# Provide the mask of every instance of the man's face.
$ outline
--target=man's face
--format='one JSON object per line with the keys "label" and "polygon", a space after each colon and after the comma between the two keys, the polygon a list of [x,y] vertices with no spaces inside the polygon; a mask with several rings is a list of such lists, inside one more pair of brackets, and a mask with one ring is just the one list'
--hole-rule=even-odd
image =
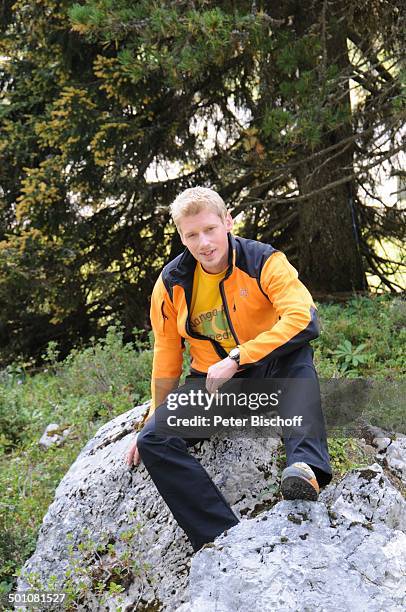
{"label": "man's face", "polygon": [[200,262],[203,268],[208,272],[213,274],[221,272],[227,267],[228,259],[228,240],[227,233],[232,230],[233,221],[229,212],[224,221],[216,213],[210,210],[203,210],[197,214],[183,217],[179,223],[182,243],[187,247],[196,260]]}

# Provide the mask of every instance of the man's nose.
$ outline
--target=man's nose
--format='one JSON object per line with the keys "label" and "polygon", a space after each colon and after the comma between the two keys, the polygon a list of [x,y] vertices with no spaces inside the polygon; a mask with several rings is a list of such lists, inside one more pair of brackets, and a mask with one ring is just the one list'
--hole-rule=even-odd
{"label": "man's nose", "polygon": [[202,248],[203,248],[209,245],[209,241],[207,236],[203,233],[199,235],[199,247]]}

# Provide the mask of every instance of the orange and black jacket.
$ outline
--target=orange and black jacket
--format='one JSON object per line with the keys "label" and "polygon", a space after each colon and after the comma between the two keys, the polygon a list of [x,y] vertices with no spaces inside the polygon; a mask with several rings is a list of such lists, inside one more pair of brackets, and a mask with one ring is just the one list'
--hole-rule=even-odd
{"label": "orange and black jacket", "polygon": [[[309,292],[299,279],[297,271],[288,261],[285,255],[267,244],[234,236],[229,233],[229,263],[227,272],[219,287],[225,312],[231,331],[240,350],[240,370],[262,364],[265,360],[279,357],[289,353],[319,335],[319,328],[317,311]],[[193,332],[190,325],[190,309],[196,260],[186,248],[185,251],[165,266],[156,282],[152,295],[150,316],[155,340],[151,386],[152,394],[151,414],[173,388],[182,372],[183,352],[186,340],[190,343],[191,369],[205,373],[211,365],[227,356],[227,352],[216,340]]]}

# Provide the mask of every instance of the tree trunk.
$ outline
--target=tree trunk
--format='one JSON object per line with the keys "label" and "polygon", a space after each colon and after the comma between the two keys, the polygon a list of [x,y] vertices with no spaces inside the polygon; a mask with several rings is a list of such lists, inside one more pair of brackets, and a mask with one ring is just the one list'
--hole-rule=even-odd
{"label": "tree trunk", "polygon": [[[353,178],[321,193],[314,193],[330,184],[353,174],[353,146],[348,144],[313,159],[309,159],[316,151],[310,149],[304,152],[304,163],[300,165],[296,178],[301,196],[310,195],[299,203],[299,270],[302,278],[313,291],[351,291],[365,289],[367,285],[358,244],[358,233],[353,196],[355,192]],[[334,14],[335,3],[323,2],[310,3],[307,7],[300,4],[298,18],[298,30],[321,21],[321,32],[324,28],[324,52],[319,66],[312,66],[321,72],[320,81],[325,80],[325,68],[333,64],[338,66],[341,74],[350,74],[345,21]],[[321,151],[351,136],[352,130],[350,121],[334,130],[324,131],[318,150]],[[349,78],[342,78],[342,88],[337,97],[336,107],[344,110],[347,117],[351,116]]]}
{"label": "tree trunk", "polygon": [[[351,184],[345,183],[327,191],[310,197],[301,202],[299,208],[300,237],[299,246],[299,267],[301,276],[306,284],[313,290],[324,291],[350,291],[366,289],[366,283],[358,243],[357,228],[351,200]],[[320,188],[336,180],[349,170],[343,170],[343,166],[348,166],[342,157],[320,168],[315,164],[304,164],[297,176],[300,192],[304,195]]]}

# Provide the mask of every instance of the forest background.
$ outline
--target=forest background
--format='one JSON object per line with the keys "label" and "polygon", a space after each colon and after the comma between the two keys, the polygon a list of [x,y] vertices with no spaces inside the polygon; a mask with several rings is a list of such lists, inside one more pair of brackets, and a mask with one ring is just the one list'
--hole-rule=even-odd
{"label": "forest background", "polygon": [[[105,335],[108,324],[117,319],[122,323],[126,340],[134,339],[133,328],[148,330],[149,296],[162,265],[181,251],[181,243],[169,218],[168,205],[182,189],[199,184],[218,189],[239,222],[238,234],[267,242],[284,251],[316,298],[339,293],[346,295],[369,290],[372,276],[378,290],[401,291],[404,229],[404,176],[400,159],[404,120],[402,3],[390,0],[247,2],[91,0],[77,4],[68,0],[2,0],[0,18],[0,363],[5,366],[19,359],[38,367],[49,342],[56,342],[62,359],[72,348]],[[395,200],[382,195],[381,185],[396,176],[400,186]]]}

